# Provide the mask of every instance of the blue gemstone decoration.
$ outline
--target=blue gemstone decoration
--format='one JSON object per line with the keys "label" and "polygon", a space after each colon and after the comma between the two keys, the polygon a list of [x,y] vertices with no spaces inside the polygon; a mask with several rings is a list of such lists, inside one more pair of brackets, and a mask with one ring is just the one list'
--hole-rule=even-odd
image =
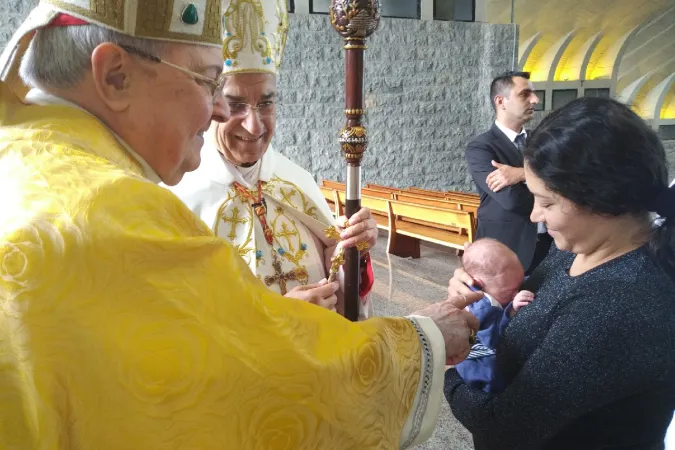
{"label": "blue gemstone decoration", "polygon": [[226,33],[226,37],[230,37],[231,35],[231,33],[227,32]]}
{"label": "blue gemstone decoration", "polygon": [[304,243],[302,243],[300,247],[301,249],[301,250],[305,251],[307,249],[307,245]]}
{"label": "blue gemstone decoration", "polygon": [[232,61],[231,59],[227,59],[225,62],[225,65],[230,66],[232,65]]}
{"label": "blue gemstone decoration", "polygon": [[257,250],[256,253],[256,259],[261,259],[263,255],[263,251],[261,250]]}
{"label": "blue gemstone decoration", "polygon": [[265,36],[265,32],[264,31],[260,33],[261,36]]}
{"label": "blue gemstone decoration", "polygon": [[271,59],[272,58],[269,57],[265,58],[264,63],[265,64],[269,64],[271,63]]}
{"label": "blue gemstone decoration", "polygon": [[279,254],[282,255],[286,253],[286,252],[283,248],[279,248],[278,251]]}

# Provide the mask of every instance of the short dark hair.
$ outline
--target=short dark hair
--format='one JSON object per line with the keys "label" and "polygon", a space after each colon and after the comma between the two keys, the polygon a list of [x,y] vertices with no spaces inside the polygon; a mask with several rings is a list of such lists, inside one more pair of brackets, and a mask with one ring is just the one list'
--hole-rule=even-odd
{"label": "short dark hair", "polygon": [[668,189],[668,170],[665,150],[656,132],[642,119],[628,107],[612,99],[583,97],[571,102],[547,116],[534,131],[528,141],[524,154],[526,164],[544,183],[546,187],[590,212],[608,216],[618,216],[628,214],[646,217],[649,212],[657,212],[666,217],[663,222],[655,225],[650,241],[650,253],[663,270],[675,278],[675,189]]}
{"label": "short dark hair", "polygon": [[507,71],[494,78],[491,84],[490,93],[490,102],[493,108],[496,110],[496,106],[493,99],[498,95],[507,95],[514,85],[513,77],[520,77],[530,80],[530,72],[514,71]]}

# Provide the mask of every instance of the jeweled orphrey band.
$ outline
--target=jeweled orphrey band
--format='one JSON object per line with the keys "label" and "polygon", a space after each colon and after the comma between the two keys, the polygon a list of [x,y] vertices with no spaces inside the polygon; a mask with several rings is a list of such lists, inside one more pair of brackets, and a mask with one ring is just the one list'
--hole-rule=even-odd
{"label": "jeweled orphrey band", "polygon": [[[361,198],[361,161],[368,145],[367,132],[362,123],[363,115],[365,114],[363,96],[364,76],[363,68],[365,41],[378,28],[380,20],[379,0],[331,0],[330,9],[330,20],[333,27],[344,38],[345,60],[345,102],[346,126],[340,131],[338,139],[347,165],[345,211],[347,219],[360,210]],[[358,317],[360,263],[360,248],[353,247],[345,250],[344,261],[345,284],[344,289],[345,303],[344,314],[349,320],[356,321]]]}

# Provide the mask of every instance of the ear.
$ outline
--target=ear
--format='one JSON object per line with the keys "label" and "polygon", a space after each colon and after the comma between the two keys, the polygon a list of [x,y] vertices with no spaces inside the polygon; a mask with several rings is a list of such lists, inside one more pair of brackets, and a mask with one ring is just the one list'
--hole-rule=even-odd
{"label": "ear", "polygon": [[505,107],[505,103],[506,97],[502,95],[499,95],[495,96],[495,103],[497,108],[500,109],[504,109]]}
{"label": "ear", "polygon": [[120,112],[128,108],[132,97],[131,89],[133,69],[133,62],[131,58],[123,49],[116,45],[111,43],[104,43],[97,46],[94,50],[91,57],[92,73],[93,81],[97,92],[100,98],[111,111]]}
{"label": "ear", "polygon": [[478,278],[474,278],[474,287],[475,287],[479,289],[483,289],[485,288],[485,284],[482,280]]}

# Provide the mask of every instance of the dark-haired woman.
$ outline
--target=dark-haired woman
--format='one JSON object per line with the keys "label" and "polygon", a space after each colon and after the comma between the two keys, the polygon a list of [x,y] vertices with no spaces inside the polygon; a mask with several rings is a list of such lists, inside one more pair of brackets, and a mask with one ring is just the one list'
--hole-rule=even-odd
{"label": "dark-haired woman", "polygon": [[[584,98],[573,102],[549,115],[533,133],[525,153],[526,183],[536,198],[531,221],[545,223],[556,245],[523,287],[536,293],[536,299],[513,319],[498,345],[498,365],[509,386],[501,393],[494,396],[468,387],[453,368],[446,373],[445,393],[455,416],[472,432],[476,449],[566,449],[661,449],[675,403],[675,189],[668,189],[666,155],[657,135],[632,110],[610,99]],[[459,295],[469,292],[465,285],[474,281],[460,268],[450,282],[449,291]],[[650,219],[650,211],[666,218],[656,226]]]}

